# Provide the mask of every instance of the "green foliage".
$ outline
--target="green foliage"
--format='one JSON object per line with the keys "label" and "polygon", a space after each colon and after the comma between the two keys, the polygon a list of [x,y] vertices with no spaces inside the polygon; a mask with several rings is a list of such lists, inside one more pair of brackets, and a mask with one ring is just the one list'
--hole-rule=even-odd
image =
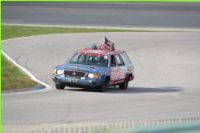
{"label": "green foliage", "polygon": [[2,38],[4,39],[8,39],[12,38],[21,37],[37,35],[47,34],[64,33],[81,33],[98,32],[123,32],[132,31],[130,30],[111,29],[104,29],[86,28],[72,28],[54,27],[48,27],[30,26],[25,26],[7,25],[3,25],[2,28]]}

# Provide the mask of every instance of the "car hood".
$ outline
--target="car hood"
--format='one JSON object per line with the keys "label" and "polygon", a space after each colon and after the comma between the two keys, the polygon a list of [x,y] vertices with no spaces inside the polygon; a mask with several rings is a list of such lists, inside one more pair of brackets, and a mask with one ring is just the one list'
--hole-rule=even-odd
{"label": "car hood", "polygon": [[105,71],[106,69],[107,71],[107,67],[95,66],[86,65],[78,64],[62,64],[64,65],[60,65],[55,68],[55,69],[64,70],[78,70],[87,72],[96,73],[101,73]]}

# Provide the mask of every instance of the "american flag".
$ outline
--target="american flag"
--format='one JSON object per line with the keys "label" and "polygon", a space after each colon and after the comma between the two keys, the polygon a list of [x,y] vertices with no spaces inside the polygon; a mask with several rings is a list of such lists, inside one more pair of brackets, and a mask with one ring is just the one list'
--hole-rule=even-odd
{"label": "american flag", "polygon": [[112,50],[112,47],[108,44],[101,44],[99,47],[99,49],[104,50]]}

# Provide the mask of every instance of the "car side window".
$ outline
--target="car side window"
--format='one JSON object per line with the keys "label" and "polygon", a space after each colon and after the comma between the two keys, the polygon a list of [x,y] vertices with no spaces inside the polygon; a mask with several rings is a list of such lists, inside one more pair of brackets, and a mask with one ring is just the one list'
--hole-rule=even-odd
{"label": "car side window", "polygon": [[115,55],[116,62],[117,66],[124,66],[125,65],[123,60],[122,59],[120,55]]}
{"label": "car side window", "polygon": [[77,53],[75,54],[73,54],[75,55],[71,58],[70,63],[77,63],[79,56],[79,54]]}
{"label": "car side window", "polygon": [[84,62],[86,57],[82,55],[79,55],[78,59],[78,63],[83,63]]}
{"label": "car side window", "polygon": [[116,65],[116,61],[114,55],[111,55],[110,58],[111,59],[110,64],[111,67],[115,67]]}
{"label": "car side window", "polygon": [[121,56],[123,60],[125,63],[126,64],[132,64],[131,60],[130,59],[126,53],[122,53],[124,54],[121,54]]}

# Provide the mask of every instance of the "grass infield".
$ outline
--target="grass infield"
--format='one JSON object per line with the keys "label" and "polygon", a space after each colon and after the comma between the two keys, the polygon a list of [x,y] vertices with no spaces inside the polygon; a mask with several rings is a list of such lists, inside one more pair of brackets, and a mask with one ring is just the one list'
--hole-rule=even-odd
{"label": "grass infield", "polygon": [[[38,35],[47,34],[64,33],[83,33],[100,32],[130,32],[134,30],[130,30],[112,29],[106,29],[88,28],[74,28],[56,27],[49,27],[31,26],[25,26],[7,25],[3,25],[2,28],[2,38],[3,40],[6,39],[21,37],[31,36]],[[138,31],[142,32],[142,30],[135,30],[133,31]]]}
{"label": "grass infield", "polygon": [[37,85],[37,83],[31,80],[30,77],[25,74],[15,66],[11,63],[3,56],[2,57],[2,89],[5,90],[9,89],[13,89],[28,88],[33,87]]}

